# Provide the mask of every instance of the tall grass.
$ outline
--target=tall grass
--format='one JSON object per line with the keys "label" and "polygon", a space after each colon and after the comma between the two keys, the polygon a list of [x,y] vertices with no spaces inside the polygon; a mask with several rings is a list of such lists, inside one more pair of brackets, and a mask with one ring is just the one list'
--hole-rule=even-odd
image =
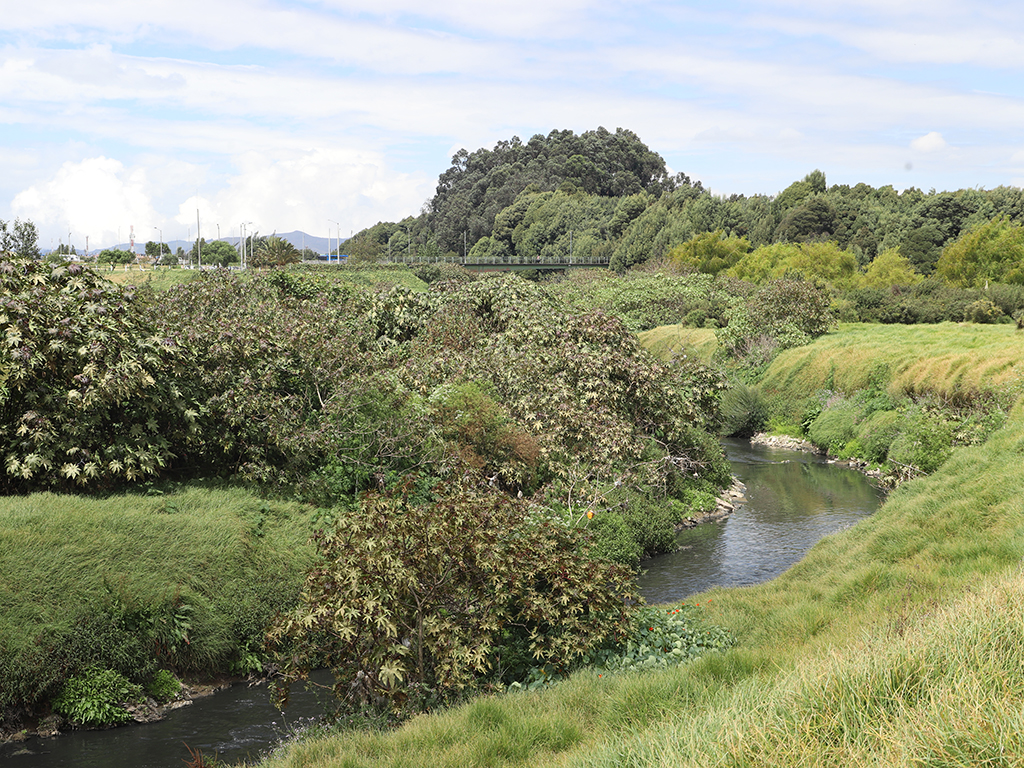
{"label": "tall grass", "polygon": [[287,607],[294,599],[313,552],[307,544],[310,514],[300,505],[265,502],[242,491],[194,488],[166,496],[119,495],[100,500],[50,494],[0,498],[0,715],[22,706],[30,707],[54,694],[65,679],[91,664],[115,669],[137,680],[159,662],[185,672],[223,671],[247,645],[258,650],[267,618],[277,608]]}
{"label": "tall grass", "polygon": [[1011,402],[1024,392],[1024,336],[1012,325],[986,325],[943,323],[935,325],[897,325],[841,324],[839,330],[821,337],[811,344],[784,351],[774,360],[759,383],[764,392],[782,391],[795,400],[812,396],[827,381],[835,389],[848,393],[868,387],[880,368],[888,370],[888,386],[892,394],[934,393],[942,397],[957,398],[997,392]]}
{"label": "tall grass", "polygon": [[1020,732],[1024,702],[1024,621],[1020,569],[1024,548],[1024,474],[1019,469],[1024,446],[1024,412],[1019,405],[986,445],[961,449],[934,475],[902,485],[873,517],[819,542],[802,561],[773,581],[753,587],[715,590],[694,598],[713,622],[736,632],[738,647],[665,672],[601,677],[584,672],[546,692],[490,698],[414,721],[394,733],[322,735],[283,750],[265,763],[269,766],[507,766],[868,765],[1024,765]]}
{"label": "tall grass", "polygon": [[668,360],[675,354],[682,352],[691,352],[704,361],[710,360],[718,348],[716,332],[712,329],[693,328],[684,325],[660,326],[659,327],[638,333],[638,337],[642,345],[660,359]]}

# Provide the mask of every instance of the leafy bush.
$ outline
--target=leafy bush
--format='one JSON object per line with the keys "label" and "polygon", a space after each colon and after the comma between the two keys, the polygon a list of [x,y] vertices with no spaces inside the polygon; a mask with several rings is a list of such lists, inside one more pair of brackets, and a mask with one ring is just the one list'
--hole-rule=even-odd
{"label": "leafy bush", "polygon": [[132,718],[125,708],[123,704],[140,702],[143,698],[143,692],[140,686],[131,683],[121,674],[112,670],[92,669],[82,675],[69,679],[52,705],[54,711],[81,725],[96,726],[125,723]]}
{"label": "leafy bush", "polygon": [[895,411],[889,410],[881,410],[873,413],[857,427],[857,440],[863,449],[863,454],[859,457],[867,461],[880,464],[887,460],[890,448],[899,433],[901,425],[901,415]]}
{"label": "leafy bush", "polygon": [[200,405],[187,396],[181,385],[193,377],[194,360],[174,337],[156,331],[145,303],[132,290],[121,290],[78,264],[0,261],[0,329],[5,341],[0,352],[0,449],[6,470],[0,482],[0,491],[10,493],[42,488],[62,489],[104,488],[153,477],[198,446],[197,425]]}
{"label": "leafy bush", "polygon": [[336,530],[317,536],[322,561],[309,572],[298,608],[276,620],[267,639],[282,668],[277,695],[286,703],[289,683],[306,678],[312,666],[325,664],[335,675],[334,693],[341,708],[402,709],[425,691],[442,698],[458,693],[495,669],[495,652],[512,629],[522,637],[530,654],[540,662],[566,667],[608,638],[620,637],[628,625],[629,606],[636,601],[629,569],[590,558],[580,530],[528,513],[527,506],[498,494],[482,492],[453,479],[428,490],[411,481],[391,492],[366,494],[353,512],[339,518]]}
{"label": "leafy bush", "polygon": [[825,405],[821,412],[811,423],[808,430],[808,437],[815,445],[831,454],[839,454],[845,445],[856,437],[856,428],[862,408],[851,399],[834,396]]}
{"label": "leafy bush", "polygon": [[964,310],[964,319],[970,322],[987,324],[998,323],[1004,316],[1002,309],[990,300],[986,299],[981,299],[966,306]]}
{"label": "leafy bush", "polygon": [[147,693],[153,698],[160,702],[167,702],[174,698],[181,690],[181,684],[173,673],[165,669],[160,669],[153,676],[145,688]]}
{"label": "leafy bush", "polygon": [[949,422],[939,419],[917,407],[907,412],[902,421],[900,434],[894,439],[889,451],[889,460],[906,468],[928,474],[939,468],[951,455],[952,449],[953,431]]}
{"label": "leafy bush", "polygon": [[767,401],[758,388],[737,383],[724,393],[720,407],[721,421],[720,433],[726,436],[749,437],[763,430],[768,421],[769,409]]}

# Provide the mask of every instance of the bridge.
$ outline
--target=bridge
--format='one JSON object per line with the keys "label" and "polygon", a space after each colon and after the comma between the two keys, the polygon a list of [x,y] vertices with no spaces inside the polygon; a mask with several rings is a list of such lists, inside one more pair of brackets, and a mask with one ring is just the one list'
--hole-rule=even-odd
{"label": "bridge", "polygon": [[533,258],[519,257],[472,259],[441,257],[431,258],[396,258],[383,260],[378,263],[403,264],[413,266],[424,264],[452,264],[461,266],[472,272],[538,271],[551,272],[582,268],[609,268],[609,259],[595,256],[577,257],[537,257]]}

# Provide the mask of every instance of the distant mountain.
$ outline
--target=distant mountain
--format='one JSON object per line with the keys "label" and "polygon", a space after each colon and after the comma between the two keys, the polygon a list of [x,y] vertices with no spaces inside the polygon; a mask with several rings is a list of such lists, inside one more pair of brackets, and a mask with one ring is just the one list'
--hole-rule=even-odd
{"label": "distant mountain", "polygon": [[[300,250],[308,248],[320,254],[327,254],[329,249],[332,251],[338,248],[338,238],[328,238],[313,236],[301,231],[293,231],[285,233],[269,233],[269,236],[277,236],[289,242]],[[237,247],[239,239],[238,237],[220,238],[236,247]],[[262,237],[268,233],[258,233]]]}

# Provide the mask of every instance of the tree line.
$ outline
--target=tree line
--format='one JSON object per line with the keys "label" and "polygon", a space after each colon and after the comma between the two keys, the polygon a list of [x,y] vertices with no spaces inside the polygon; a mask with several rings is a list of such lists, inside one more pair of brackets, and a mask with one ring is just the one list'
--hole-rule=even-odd
{"label": "tree line", "polygon": [[[460,150],[438,180],[437,189],[420,214],[395,222],[382,222],[359,232],[345,244],[349,253],[366,260],[389,259],[547,260],[572,256],[601,258],[618,271],[666,256],[673,249],[705,233],[746,240],[750,250],[778,244],[829,242],[851,255],[857,268],[865,271],[878,256],[895,249],[921,277],[936,274],[966,285],[985,275],[987,268],[951,265],[938,271],[942,253],[959,239],[987,227],[966,246],[950,258],[970,264],[990,260],[994,249],[1006,254],[1007,243],[1023,243],[1024,193],[1016,187],[935,192],[864,184],[828,186],[825,173],[816,169],[775,195],[715,195],[681,173],[670,175],[663,159],[629,130],[608,131],[602,128],[580,134],[556,130],[524,142],[517,138],[471,152]],[[998,280],[1024,282],[1024,275],[995,270]]]}

